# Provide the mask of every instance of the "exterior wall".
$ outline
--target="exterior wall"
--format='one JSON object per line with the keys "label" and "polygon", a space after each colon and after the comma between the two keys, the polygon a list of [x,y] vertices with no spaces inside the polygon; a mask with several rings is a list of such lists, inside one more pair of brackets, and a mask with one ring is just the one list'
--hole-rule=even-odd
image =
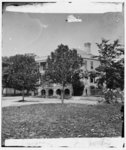
{"label": "exterior wall", "polygon": [[[100,64],[100,63],[97,59],[93,59],[88,57],[89,58],[85,58],[83,59],[84,61],[84,65],[82,67],[83,71],[87,71],[85,70],[90,71],[95,71],[95,67],[96,69]],[[96,87],[95,79],[94,77],[93,82],[91,82],[91,78],[90,77],[82,79],[82,81],[84,85],[83,96],[87,96],[91,95],[91,87]],[[91,68],[91,64],[93,61],[93,68]]]}
{"label": "exterior wall", "polygon": [[[85,43],[86,53],[83,53],[83,59],[85,63],[86,61],[86,65],[84,62],[84,66],[83,64],[82,68],[85,72],[86,70],[89,71],[94,71],[96,67],[97,67],[101,64],[100,63],[97,59],[94,59],[92,58],[91,49],[90,50],[91,46],[90,43],[87,43],[86,45]],[[44,97],[60,97],[59,93],[58,95],[57,92],[58,88],[60,90],[62,89],[61,85],[54,85],[46,86],[48,85],[43,85],[39,87],[37,92],[36,93],[38,93],[37,95]],[[91,80],[89,76],[88,79],[84,78],[83,80],[84,88],[83,95],[86,96],[84,95],[89,95],[91,94],[90,90],[91,86],[97,87],[96,86],[95,80],[94,78],[92,83],[90,80]],[[36,57],[35,59],[37,63],[38,63],[40,67],[39,69],[41,74],[43,74],[45,72],[46,64],[47,57]],[[19,94],[22,92],[20,91],[15,90],[14,92],[14,89],[6,88],[8,89],[4,89],[3,92],[4,95],[11,95],[17,93],[15,94]],[[65,91],[67,89],[70,91],[68,95],[67,96],[67,97],[71,97],[73,92],[73,90],[72,85],[68,85],[65,87]],[[53,95],[50,96],[49,94],[49,90],[52,89],[53,91]],[[42,95],[42,90],[45,90],[46,91],[46,95]],[[93,62],[93,70],[91,67],[91,62]],[[32,95],[36,95],[35,93],[35,92],[31,92]]]}
{"label": "exterior wall", "polygon": [[[61,86],[57,85],[52,87],[44,85],[40,86],[42,87],[39,87],[38,91],[38,95],[43,97],[60,97],[60,95],[56,94],[57,89],[61,89],[60,90],[62,89]],[[98,60],[90,58],[84,58],[84,62],[86,61],[87,63],[82,66],[82,68],[85,72],[86,70],[90,71],[94,71],[96,67],[97,67],[101,64],[100,63]],[[83,92],[83,96],[87,96],[91,95],[91,86],[96,87],[95,79],[94,78],[92,83],[90,77],[87,78],[89,79],[84,78],[83,80],[84,88]],[[41,65],[45,65],[45,63],[40,63],[40,70],[41,74],[43,74],[45,70],[42,68],[46,68],[45,67]],[[67,88],[69,89],[70,93],[69,97],[71,97],[73,92],[72,86],[68,86]],[[53,90],[53,95],[51,96],[49,96],[48,92],[50,88],[51,89]],[[41,91],[44,90],[46,91],[46,95],[42,95]],[[93,68],[91,68],[91,62],[93,62]]]}
{"label": "exterior wall", "polygon": [[[53,98],[51,97],[56,98],[61,98],[61,96],[62,86],[59,84],[54,84],[50,85],[42,85],[42,86],[38,88],[38,96],[40,96],[44,98],[51,98],[49,97]],[[72,85],[67,85],[64,89],[64,94],[65,98],[70,98],[72,96],[73,90]]]}
{"label": "exterior wall", "polygon": [[[92,71],[96,69],[94,68],[97,68],[100,64],[100,62],[98,60],[90,58],[84,58],[83,61],[88,63],[86,64],[84,63],[83,69],[86,70],[87,68],[88,71]],[[91,62],[93,62],[93,70],[91,67]]]}
{"label": "exterior wall", "polygon": [[[81,54],[78,55],[81,55],[84,61],[84,64],[81,69],[83,69],[85,71],[95,71],[95,68],[99,66],[100,64],[100,62],[96,59],[92,58],[93,55],[91,53],[91,45],[90,43],[86,43],[84,44],[85,48],[85,51],[81,51]],[[82,79],[82,81],[84,85],[83,96],[87,95],[91,95],[91,86],[97,87],[96,86],[95,80],[94,78],[92,83],[90,78],[89,76],[87,80],[87,78]],[[38,91],[38,95],[40,96],[44,96],[41,93],[42,90],[45,90],[46,91],[46,95],[43,97],[51,97],[47,94],[49,89],[52,88],[54,95],[52,95],[57,97],[60,96],[56,94],[56,90],[59,88],[61,91],[61,87],[62,86],[58,85],[52,87],[44,85],[40,86],[42,87],[39,87]],[[40,73],[43,74],[44,72],[45,64],[47,57],[42,58],[40,57],[39,59],[39,57],[35,60],[39,63],[40,67]],[[72,89],[73,91],[71,84],[70,86],[68,86],[69,91],[70,89],[70,95],[71,97],[73,92]],[[91,64],[93,61],[93,67],[92,69]]]}
{"label": "exterior wall", "polygon": [[94,68],[96,68],[100,65],[100,61],[96,60],[94,62]]}

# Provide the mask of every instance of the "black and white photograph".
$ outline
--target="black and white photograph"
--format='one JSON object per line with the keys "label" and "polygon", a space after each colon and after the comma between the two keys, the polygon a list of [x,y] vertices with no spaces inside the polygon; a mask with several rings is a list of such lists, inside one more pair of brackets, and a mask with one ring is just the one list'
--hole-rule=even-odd
{"label": "black and white photograph", "polygon": [[2,23],[1,32],[1,80],[1,147],[12,147],[25,148],[29,147],[48,148],[125,148],[124,109],[125,105],[124,101],[125,97],[124,73],[125,51],[124,53],[125,43],[124,23],[125,13],[125,5],[124,1],[112,1],[94,0],[90,1],[76,0],[45,0],[41,1],[9,1],[11,2],[2,1],[1,19]]}

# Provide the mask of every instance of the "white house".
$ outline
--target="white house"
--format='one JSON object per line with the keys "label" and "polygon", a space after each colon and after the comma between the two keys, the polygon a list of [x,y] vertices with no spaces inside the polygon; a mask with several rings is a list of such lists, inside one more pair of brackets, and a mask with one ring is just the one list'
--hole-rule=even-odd
{"label": "white house", "polygon": [[[83,69],[84,73],[86,71],[94,71],[96,67],[97,67],[101,64],[100,63],[97,59],[93,58],[94,55],[91,54],[91,43],[87,42],[89,43],[84,43],[84,50],[77,49],[77,53],[83,58],[83,65],[81,69]],[[61,92],[61,86],[59,85],[51,85],[51,88],[50,86],[42,85],[41,85],[38,90],[38,95],[45,97],[52,96],[60,96]],[[89,78],[84,78],[80,81],[82,81],[84,85],[83,96],[87,95],[91,95],[90,89],[94,86],[94,87],[96,86],[95,79],[96,78],[92,78],[88,77]],[[39,56],[35,57],[35,59],[38,63],[40,67],[40,73],[43,74],[46,68],[46,61],[47,57],[37,57]],[[69,85],[65,87],[65,94],[68,96],[72,96],[73,88],[72,90],[72,85]]]}

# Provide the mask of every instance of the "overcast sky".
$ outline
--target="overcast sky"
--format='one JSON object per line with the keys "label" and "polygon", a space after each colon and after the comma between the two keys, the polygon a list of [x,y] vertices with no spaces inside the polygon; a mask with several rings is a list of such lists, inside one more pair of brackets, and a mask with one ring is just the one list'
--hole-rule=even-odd
{"label": "overcast sky", "polygon": [[44,56],[50,54],[50,52],[55,50],[60,43],[67,45],[71,48],[78,48],[84,50],[84,42],[91,42],[92,48],[91,46],[91,51],[94,55],[99,52],[95,43],[100,42],[102,38],[108,39],[112,41],[120,38],[122,44],[124,39],[123,37],[124,29],[123,16],[121,12],[115,12],[98,14],[78,14],[72,13],[63,14],[59,13],[53,14],[41,13],[29,13],[9,12],[5,11],[2,16],[2,56],[9,56],[17,54],[34,53],[39,56]]}

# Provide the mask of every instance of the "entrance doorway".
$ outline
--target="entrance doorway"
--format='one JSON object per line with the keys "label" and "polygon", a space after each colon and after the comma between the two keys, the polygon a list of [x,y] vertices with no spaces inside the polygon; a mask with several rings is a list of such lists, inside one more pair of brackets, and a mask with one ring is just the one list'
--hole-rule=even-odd
{"label": "entrance doorway", "polygon": [[59,89],[57,89],[56,92],[57,95],[61,95],[61,90]]}
{"label": "entrance doorway", "polygon": [[48,91],[48,96],[53,96],[53,91],[54,90],[50,89]]}
{"label": "entrance doorway", "polygon": [[44,89],[41,91],[41,95],[45,97],[46,95],[46,91]]}
{"label": "entrance doorway", "polygon": [[70,94],[70,90],[69,89],[65,89],[65,96],[69,96]]}
{"label": "entrance doorway", "polygon": [[84,85],[82,83],[78,83],[80,84],[73,85],[73,95],[76,96],[82,96],[84,88]]}

